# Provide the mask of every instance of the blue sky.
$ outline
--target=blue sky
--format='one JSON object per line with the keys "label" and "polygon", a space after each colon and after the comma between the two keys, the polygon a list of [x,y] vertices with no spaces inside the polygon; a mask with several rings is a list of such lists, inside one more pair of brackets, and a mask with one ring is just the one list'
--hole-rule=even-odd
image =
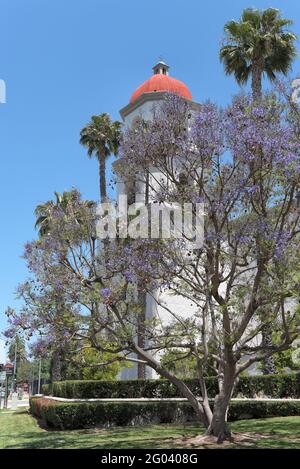
{"label": "blue sky", "polygon": [[[80,129],[94,113],[109,112],[114,119],[119,119],[118,110],[128,103],[131,94],[152,72],[152,67],[161,54],[169,64],[171,75],[184,81],[190,89],[196,102],[209,98],[224,105],[238,89],[233,79],[224,75],[218,56],[224,23],[231,19],[238,19],[243,8],[253,6],[260,8],[276,7],[282,10],[283,15],[296,21],[293,29],[300,37],[300,0],[239,1],[229,0],[217,0],[210,2],[198,0],[79,0],[0,0],[0,79],[5,80],[7,91],[6,104],[0,104],[0,206],[1,212],[0,247],[0,331],[5,325],[4,309],[9,305],[15,306],[14,289],[18,283],[26,278],[26,268],[21,257],[24,242],[35,237],[33,211],[37,204],[50,198],[55,190],[62,192],[76,186],[86,198],[98,199],[98,171],[96,161],[89,161],[78,142]],[[300,64],[298,59],[294,67],[294,75],[300,76]],[[0,339],[0,363],[4,358],[4,344]]]}

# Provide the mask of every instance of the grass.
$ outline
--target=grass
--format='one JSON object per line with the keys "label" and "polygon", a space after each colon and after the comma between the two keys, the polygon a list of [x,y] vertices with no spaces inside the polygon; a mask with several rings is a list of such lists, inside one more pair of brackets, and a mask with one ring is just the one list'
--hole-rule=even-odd
{"label": "grass", "polygon": [[[177,448],[185,446],[177,440],[184,438],[192,438],[202,433],[202,429],[195,425],[153,425],[145,427],[123,427],[108,429],[91,429],[68,431],[48,431],[41,428],[34,417],[28,414],[26,409],[8,412],[0,411],[0,449],[11,449],[15,448],[24,449],[69,448],[76,449],[80,448],[97,449]],[[255,440],[227,445],[225,447],[244,448],[295,448],[300,449],[300,417],[281,417],[258,420],[246,420],[233,423],[231,428],[235,432],[252,432],[259,433],[262,437]],[[199,448],[207,447],[203,445]]]}

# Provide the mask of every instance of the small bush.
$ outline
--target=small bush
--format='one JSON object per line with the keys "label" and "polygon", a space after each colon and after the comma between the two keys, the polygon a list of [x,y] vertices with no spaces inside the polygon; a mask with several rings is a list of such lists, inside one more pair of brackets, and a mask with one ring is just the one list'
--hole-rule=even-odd
{"label": "small bush", "polygon": [[[188,402],[105,402],[84,402],[68,403],[55,401],[45,398],[30,398],[30,409],[32,414],[41,419],[51,428],[66,429],[75,429],[96,426],[110,427],[113,426],[129,426],[166,423],[177,423],[196,422],[196,417],[194,411]],[[300,415],[300,402],[294,401],[285,401],[281,402],[271,401],[246,401],[235,401],[231,403],[228,415],[228,419],[231,421],[249,418],[264,418],[273,416],[283,416]]]}
{"label": "small bush", "polygon": [[[43,386],[43,393],[47,395],[52,394],[57,397],[72,398],[163,398],[181,397],[177,388],[166,380],[123,380],[121,381],[71,381],[55,382],[52,387],[48,386]],[[260,375],[256,376],[241,376],[236,386],[234,396],[242,396],[246,398],[254,398],[258,395],[263,395],[272,398],[300,398],[300,373],[295,373],[291,374],[273,375],[264,376]],[[208,395],[213,398],[217,393],[218,390],[216,378],[212,377],[207,379],[207,383]],[[196,396],[201,396],[198,380],[194,379],[189,379],[184,381]]]}

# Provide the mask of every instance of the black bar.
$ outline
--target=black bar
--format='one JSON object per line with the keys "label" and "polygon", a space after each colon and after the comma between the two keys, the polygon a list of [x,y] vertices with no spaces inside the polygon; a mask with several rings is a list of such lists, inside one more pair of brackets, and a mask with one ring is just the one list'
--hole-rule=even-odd
{"label": "black bar", "polygon": [[69,465],[74,462],[77,466],[82,463],[86,467],[91,463],[93,468],[100,467],[130,467],[132,468],[174,464],[183,467],[204,467],[208,463],[210,468],[212,463],[220,461],[226,464],[227,460],[232,466],[235,461],[242,463],[243,467],[257,462],[270,464],[270,458],[276,457],[276,463],[281,463],[288,464],[291,457],[291,464],[299,454],[299,450],[253,449],[243,449],[239,450],[231,449],[227,449],[219,449],[210,450],[196,449],[132,449],[128,450],[124,449],[114,449],[68,450],[64,449],[60,450],[25,450],[2,450],[0,455],[9,457],[11,462],[17,462],[24,463],[24,457],[29,459],[31,467],[35,462],[40,466],[40,462],[46,460],[48,465],[54,463],[65,463]]}

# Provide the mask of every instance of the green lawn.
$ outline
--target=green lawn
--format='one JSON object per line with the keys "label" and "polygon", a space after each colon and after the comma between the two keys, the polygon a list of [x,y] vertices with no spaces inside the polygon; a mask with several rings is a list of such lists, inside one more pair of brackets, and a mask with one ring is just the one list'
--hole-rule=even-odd
{"label": "green lawn", "polygon": [[[184,446],[178,439],[195,437],[201,433],[201,429],[195,425],[156,425],[144,427],[132,427],[108,429],[96,429],[65,431],[47,431],[39,427],[37,421],[25,409],[12,412],[0,411],[0,449],[19,448],[87,448],[110,449],[135,448],[179,448]],[[283,417],[257,420],[246,420],[233,423],[231,428],[235,432],[255,432],[262,436],[253,440],[226,445],[226,447],[241,448],[300,448],[300,417]]]}

